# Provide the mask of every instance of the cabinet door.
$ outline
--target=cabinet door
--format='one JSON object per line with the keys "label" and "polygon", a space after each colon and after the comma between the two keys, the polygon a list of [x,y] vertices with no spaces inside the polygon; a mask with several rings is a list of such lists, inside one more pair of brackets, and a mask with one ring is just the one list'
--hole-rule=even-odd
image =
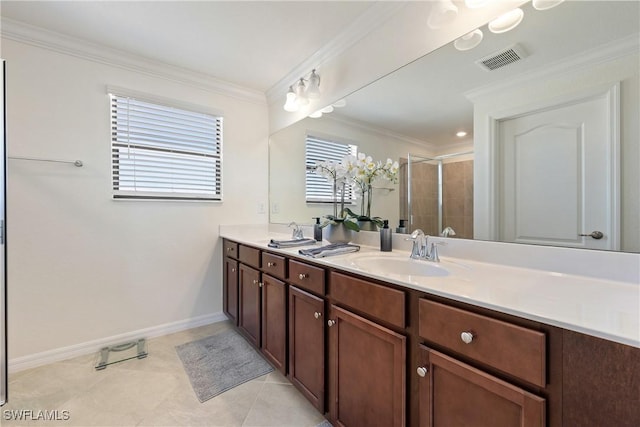
{"label": "cabinet door", "polygon": [[241,331],[255,346],[260,347],[260,325],[261,317],[260,288],[260,272],[244,264],[240,264],[239,269],[240,274],[239,279],[239,308],[238,325]]}
{"label": "cabinet door", "polygon": [[225,313],[234,324],[238,325],[238,263],[237,261],[227,257],[224,261],[225,263],[223,285],[223,309]]}
{"label": "cabinet door", "polygon": [[284,374],[286,374],[286,346],[287,340],[286,332],[287,326],[286,322],[287,300],[287,285],[283,282],[263,273],[262,282],[262,350],[265,356],[271,361],[274,366]]}
{"label": "cabinet door", "polygon": [[324,300],[292,286],[289,289],[289,379],[300,391],[320,412],[324,414],[325,390],[325,353]]}
{"label": "cabinet door", "polygon": [[529,427],[545,425],[545,400],[524,390],[436,351],[420,346],[420,356],[422,364],[417,375],[424,376],[419,382],[420,427],[456,426],[493,427]]}
{"label": "cabinet door", "polygon": [[351,427],[360,426],[400,427],[405,425],[406,403],[406,338],[382,326],[332,305],[330,310],[329,329],[329,375],[330,381],[329,404],[330,417],[334,425]]}

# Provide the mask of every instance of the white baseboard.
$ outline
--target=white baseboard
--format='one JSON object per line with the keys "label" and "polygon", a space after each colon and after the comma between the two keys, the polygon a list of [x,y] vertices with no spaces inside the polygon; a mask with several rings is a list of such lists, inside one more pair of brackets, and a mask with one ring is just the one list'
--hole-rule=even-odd
{"label": "white baseboard", "polygon": [[8,360],[8,367],[9,373],[17,372],[28,369],[76,357],[98,352],[103,347],[142,338],[152,338],[169,334],[205,325],[228,320],[225,314],[220,312],[151,327],[73,345]]}

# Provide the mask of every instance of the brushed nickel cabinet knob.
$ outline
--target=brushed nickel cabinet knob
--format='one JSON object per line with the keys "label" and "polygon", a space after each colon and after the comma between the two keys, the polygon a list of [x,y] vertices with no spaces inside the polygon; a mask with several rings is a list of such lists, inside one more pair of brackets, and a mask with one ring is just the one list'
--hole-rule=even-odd
{"label": "brushed nickel cabinet knob", "polygon": [[474,334],[472,332],[468,331],[463,331],[460,336],[462,341],[466,344],[471,344],[474,338]]}
{"label": "brushed nickel cabinet knob", "polygon": [[425,367],[418,367],[416,371],[417,371],[417,374],[421,377],[425,377],[428,372],[428,369]]}

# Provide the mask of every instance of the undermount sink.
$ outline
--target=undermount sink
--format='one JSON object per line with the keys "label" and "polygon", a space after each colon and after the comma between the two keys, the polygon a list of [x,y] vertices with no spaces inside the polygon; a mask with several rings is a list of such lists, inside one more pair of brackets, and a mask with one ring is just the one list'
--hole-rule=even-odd
{"label": "undermount sink", "polygon": [[354,255],[350,262],[354,267],[374,273],[386,275],[391,274],[395,275],[422,276],[441,277],[449,275],[449,271],[437,263],[421,260],[416,260],[408,257],[388,256],[373,254],[360,254]]}

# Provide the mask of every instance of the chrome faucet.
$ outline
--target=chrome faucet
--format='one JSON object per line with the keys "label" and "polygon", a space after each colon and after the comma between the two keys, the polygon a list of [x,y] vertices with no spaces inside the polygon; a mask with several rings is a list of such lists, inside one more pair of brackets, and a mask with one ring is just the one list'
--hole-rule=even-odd
{"label": "chrome faucet", "polygon": [[443,229],[440,235],[443,237],[452,237],[456,235],[456,234],[453,228],[449,226],[447,226],[447,227]]}
{"label": "chrome faucet", "polygon": [[432,242],[429,244],[429,236],[424,233],[421,229],[415,229],[407,240],[414,241],[410,258],[415,259],[421,259],[434,262],[440,262],[438,254],[437,246],[446,244],[443,242]]}
{"label": "chrome faucet", "polygon": [[288,227],[292,228],[292,239],[299,240],[304,238],[303,234],[303,230],[301,226],[294,222],[291,222]]}
{"label": "chrome faucet", "polygon": [[410,237],[404,240],[410,241],[409,240],[413,241],[412,251],[410,257],[410,258],[415,259],[420,259],[424,258],[426,250],[426,244],[428,236],[420,229],[416,229],[411,233]]}

